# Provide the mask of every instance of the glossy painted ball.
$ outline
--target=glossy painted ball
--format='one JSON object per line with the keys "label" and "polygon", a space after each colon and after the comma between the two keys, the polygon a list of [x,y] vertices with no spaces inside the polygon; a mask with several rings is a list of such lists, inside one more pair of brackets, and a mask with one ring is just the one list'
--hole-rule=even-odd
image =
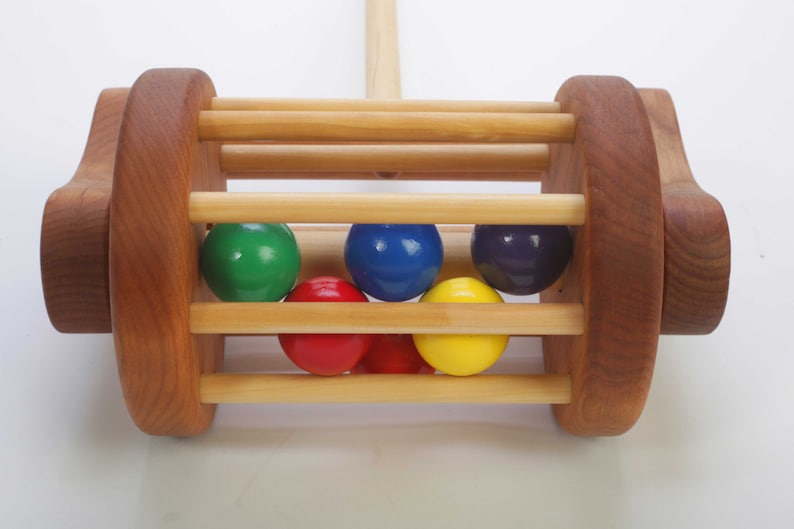
{"label": "glossy painted ball", "polygon": [[[419,352],[428,364],[440,371],[450,375],[463,376],[473,375],[489,368],[499,359],[507,346],[509,339],[509,335],[470,335],[416,334],[413,340]],[[427,292],[419,301],[427,303],[504,303],[499,293],[478,279],[463,277],[459,277],[440,282]]]}
{"label": "glossy painted ball", "polygon": [[286,224],[216,224],[205,238],[200,254],[200,269],[209,287],[220,300],[232,302],[249,301],[256,302],[277,301],[284,297],[294,285],[300,269],[300,254],[294,235]]}
{"label": "glossy painted ball", "polygon": [[375,298],[384,301],[404,301],[420,295],[432,286],[440,270],[443,260],[443,248],[439,232],[434,225],[378,224],[354,224],[348,234],[344,251],[346,266],[355,284],[365,292]]}
{"label": "glossy painted ball", "polygon": [[350,372],[354,374],[434,374],[436,370],[426,362],[418,352],[414,343],[412,335],[387,334],[378,336],[374,341],[370,349],[357,365]]}
{"label": "glossy painted ball", "polygon": [[527,295],[537,293],[551,286],[563,273],[570,259],[572,251],[572,240],[568,226],[524,225],[476,225],[471,238],[471,253],[474,264],[486,282],[494,288],[504,293],[516,295]]}
{"label": "glossy painted ball", "polygon": [[[370,348],[376,335],[360,334],[279,334],[278,339],[281,347],[293,363],[302,369],[313,374],[328,376],[341,374],[353,368]],[[352,284],[337,277],[323,276],[310,279],[301,283],[285,298],[284,302],[368,302],[368,298]]]}

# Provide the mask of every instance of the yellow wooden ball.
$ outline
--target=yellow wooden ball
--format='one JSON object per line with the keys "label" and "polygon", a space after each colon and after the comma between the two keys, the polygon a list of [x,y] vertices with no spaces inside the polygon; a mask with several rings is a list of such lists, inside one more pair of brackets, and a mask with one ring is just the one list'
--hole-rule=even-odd
{"label": "yellow wooden ball", "polygon": [[[413,337],[417,349],[426,362],[438,370],[449,375],[466,376],[478,373],[488,368],[498,360],[506,348],[509,339],[509,335],[436,335],[418,334]],[[430,303],[504,303],[497,291],[478,279],[466,277],[459,277],[440,282],[424,294],[419,301]]]}

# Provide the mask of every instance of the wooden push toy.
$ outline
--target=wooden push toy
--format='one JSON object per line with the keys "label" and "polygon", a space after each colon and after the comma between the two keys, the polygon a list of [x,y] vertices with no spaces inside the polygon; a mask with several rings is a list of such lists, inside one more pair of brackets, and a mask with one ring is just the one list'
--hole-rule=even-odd
{"label": "wooden push toy", "polygon": [[[672,102],[666,91],[637,89],[619,77],[574,77],[563,84],[552,103],[400,100],[393,5],[368,4],[368,98],[362,101],[217,98],[211,80],[198,69],[148,70],[128,89],[107,89],[99,96],[84,156],[72,180],[50,196],[43,214],[41,264],[45,300],[52,324],[61,332],[113,332],[123,396],[135,424],[149,434],[186,436],[200,433],[211,425],[217,402],[366,402],[551,403],[559,425],[575,435],[614,435],[627,431],[639,417],[650,386],[659,334],[704,334],[718,326],[726,302],[730,264],[728,226],[720,203],[697,187],[687,163]],[[227,193],[226,179],[275,177],[317,179],[400,178],[418,180],[540,180],[541,194]],[[279,335],[281,346],[307,374],[221,373],[226,334]],[[477,374],[498,359],[509,335],[543,335],[544,374]],[[393,360],[367,359],[369,348],[385,355],[414,348],[421,354],[400,374],[377,374]],[[542,289],[539,303],[503,302],[497,290],[522,294]],[[390,265],[402,259],[409,272],[394,271]],[[422,294],[421,302],[402,301]]]}

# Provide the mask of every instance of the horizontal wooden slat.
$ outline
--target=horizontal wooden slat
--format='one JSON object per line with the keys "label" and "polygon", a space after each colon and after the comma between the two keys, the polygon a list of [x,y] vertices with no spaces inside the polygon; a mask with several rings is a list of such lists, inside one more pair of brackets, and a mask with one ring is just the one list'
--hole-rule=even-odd
{"label": "horizontal wooden slat", "polygon": [[191,303],[190,318],[190,331],[196,334],[269,334],[292,333],[343,334],[357,333],[370,334],[494,334],[521,335],[581,335],[584,327],[583,307],[579,304],[517,303],[431,303],[331,302],[267,302],[263,303],[245,302],[228,303],[212,302]]}
{"label": "horizontal wooden slat", "polygon": [[224,171],[235,172],[337,171],[448,172],[515,172],[546,169],[549,161],[549,146],[543,144],[333,144],[228,144],[221,147],[221,166]]}
{"label": "horizontal wooden slat", "polygon": [[585,220],[585,196],[578,194],[426,194],[392,193],[246,193],[194,192],[189,196],[190,222],[204,223],[258,222],[331,223],[476,224],[525,224],[582,225]]}
{"label": "horizontal wooden slat", "polygon": [[566,375],[479,375],[467,377],[456,377],[444,375],[345,375],[326,377],[298,374],[222,374],[202,375],[200,383],[200,398],[203,403],[503,403],[539,403],[562,404],[570,402],[571,389],[570,378]]}
{"label": "horizontal wooden slat", "polygon": [[491,142],[524,143],[573,142],[575,127],[575,119],[572,114],[554,113],[479,113],[457,112],[319,112],[293,111],[207,111],[199,113],[198,132],[200,140],[225,141],[322,141],[433,142]]}

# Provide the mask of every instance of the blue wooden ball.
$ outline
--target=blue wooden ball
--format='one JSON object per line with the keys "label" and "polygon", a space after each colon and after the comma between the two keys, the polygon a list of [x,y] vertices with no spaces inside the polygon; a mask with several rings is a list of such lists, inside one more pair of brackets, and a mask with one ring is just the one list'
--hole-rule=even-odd
{"label": "blue wooden ball", "polygon": [[348,233],[344,252],[347,269],[354,283],[367,294],[382,301],[404,301],[422,294],[432,286],[440,270],[443,259],[443,248],[439,232],[434,225],[398,224],[354,224]]}

